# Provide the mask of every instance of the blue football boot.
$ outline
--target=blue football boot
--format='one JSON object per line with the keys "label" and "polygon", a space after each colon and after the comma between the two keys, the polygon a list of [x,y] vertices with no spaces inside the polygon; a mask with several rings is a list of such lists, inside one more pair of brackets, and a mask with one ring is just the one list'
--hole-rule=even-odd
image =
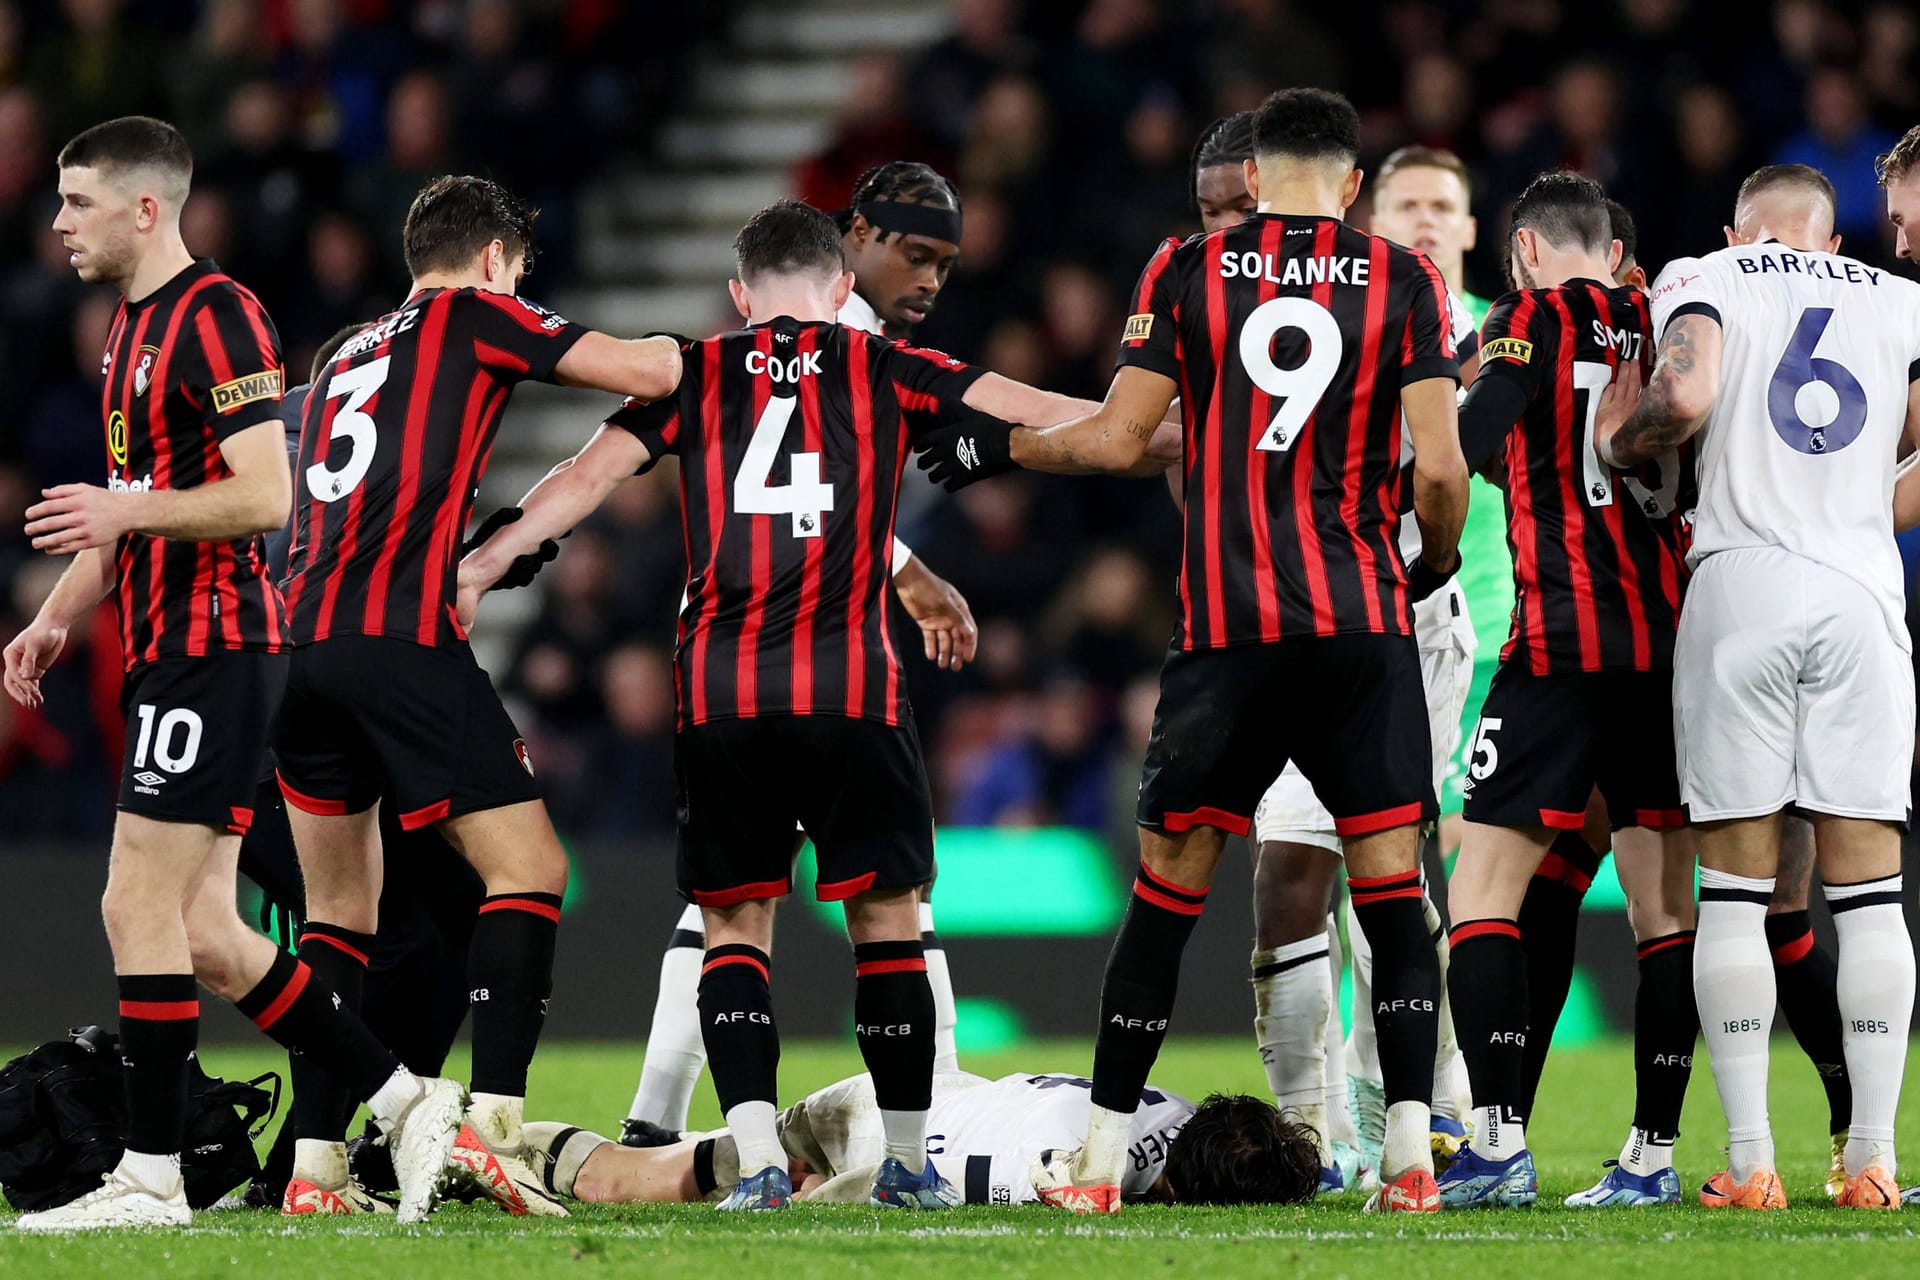
{"label": "blue football boot", "polygon": [[1670,1167],[1647,1175],[1639,1175],[1628,1171],[1615,1160],[1605,1161],[1607,1172],[1593,1187],[1566,1197],[1563,1203],[1568,1207],[1633,1207],[1681,1203],[1681,1185],[1676,1171]]}
{"label": "blue football boot", "polygon": [[769,1166],[751,1177],[741,1179],[731,1193],[714,1207],[722,1211],[761,1211],[786,1209],[792,1205],[793,1187],[787,1170],[776,1166]]}
{"label": "blue football boot", "polygon": [[1504,1161],[1494,1161],[1481,1156],[1469,1143],[1462,1146],[1456,1158],[1438,1181],[1441,1203],[1444,1208],[1530,1207],[1538,1197],[1538,1179],[1531,1153],[1525,1149]]}
{"label": "blue football boot", "polygon": [[897,1159],[890,1157],[882,1162],[876,1173],[869,1204],[878,1207],[933,1210],[949,1208],[962,1204],[963,1197],[937,1170],[930,1158],[920,1174],[913,1174]]}

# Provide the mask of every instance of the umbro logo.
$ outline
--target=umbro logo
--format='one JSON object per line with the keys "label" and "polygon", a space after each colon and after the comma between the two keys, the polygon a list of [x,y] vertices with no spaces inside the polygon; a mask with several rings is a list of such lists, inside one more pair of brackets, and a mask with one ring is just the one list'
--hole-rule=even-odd
{"label": "umbro logo", "polygon": [[956,442],[955,455],[958,462],[969,471],[977,468],[980,464],[980,456],[976,440],[971,437],[962,437]]}
{"label": "umbro logo", "polygon": [[149,788],[158,787],[166,781],[164,777],[151,771],[144,771],[133,776],[135,781]]}

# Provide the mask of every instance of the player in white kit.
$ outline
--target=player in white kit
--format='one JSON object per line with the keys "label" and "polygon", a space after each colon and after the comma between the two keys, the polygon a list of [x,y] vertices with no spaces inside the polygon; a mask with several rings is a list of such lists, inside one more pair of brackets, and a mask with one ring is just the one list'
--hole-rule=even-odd
{"label": "player in white kit", "polygon": [[[1213,1096],[1198,1105],[1176,1094],[1148,1085],[1135,1112],[1122,1191],[1126,1199],[1225,1204],[1301,1203],[1315,1195],[1319,1157],[1308,1130],[1258,1098]],[[1075,1075],[1022,1073],[991,1080],[962,1072],[936,1075],[927,1136],[928,1151],[955,1170],[968,1204],[1006,1205],[1039,1203],[1029,1178],[1035,1161],[1045,1150],[1077,1146],[1088,1125],[1091,1082]],[[529,1140],[546,1183],[557,1194],[595,1203],[688,1202],[715,1197],[733,1184],[738,1156],[726,1131],[664,1147],[637,1151],[576,1127],[545,1123],[528,1126]],[[866,1202],[872,1171],[884,1156],[884,1134],[870,1076],[860,1075],[830,1084],[779,1114],[780,1142],[796,1161],[793,1178],[802,1199]],[[863,1175],[867,1181],[855,1194],[850,1189]]]}
{"label": "player in white kit", "polygon": [[1632,466],[1700,433],[1691,581],[1676,640],[1673,708],[1683,798],[1699,831],[1701,896],[1694,972],[1698,1007],[1730,1133],[1730,1167],[1702,1188],[1703,1205],[1784,1209],[1768,1120],[1765,1089],[1776,986],[1763,923],[1778,864],[1780,815],[1790,804],[1813,817],[1818,865],[1839,938],[1838,992],[1853,1099],[1841,1206],[1898,1208],[1893,1130],[1914,998],[1914,955],[1901,908],[1900,835],[1908,818],[1916,711],[1900,557],[1894,541],[1895,462],[1904,434],[1920,423],[1920,285],[1838,254],[1832,184],[1805,166],[1767,166],[1743,183],[1725,250],[1669,264],[1654,286],[1657,365],[1642,395],[1635,374],[1605,393],[1594,431],[1598,455],[1611,466]]}

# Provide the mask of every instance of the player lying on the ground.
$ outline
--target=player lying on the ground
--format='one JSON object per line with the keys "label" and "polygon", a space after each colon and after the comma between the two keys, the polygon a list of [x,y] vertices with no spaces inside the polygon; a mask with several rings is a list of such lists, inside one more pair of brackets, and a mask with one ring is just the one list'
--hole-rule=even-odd
{"label": "player lying on the ground", "polygon": [[[1288,1204],[1308,1201],[1318,1186],[1319,1156],[1310,1131],[1258,1098],[1214,1095],[1199,1104],[1151,1086],[1144,1089],[1133,1122],[1121,1192],[1127,1199],[1204,1204]],[[1086,1127],[1092,1082],[1072,1075],[1019,1073],[993,1081],[963,1072],[936,1076],[927,1132],[928,1152],[964,1177],[965,1203],[1002,1205],[1039,1202],[1029,1176],[1035,1161],[1050,1149],[1078,1144]],[[733,1186],[739,1175],[739,1154],[728,1131],[652,1149],[632,1149],[578,1127],[539,1122],[526,1127],[550,1191],[594,1203],[687,1202],[716,1198]],[[864,1202],[887,1143],[871,1077],[862,1074],[826,1086],[779,1114],[779,1137],[792,1158],[791,1176],[802,1200]]]}

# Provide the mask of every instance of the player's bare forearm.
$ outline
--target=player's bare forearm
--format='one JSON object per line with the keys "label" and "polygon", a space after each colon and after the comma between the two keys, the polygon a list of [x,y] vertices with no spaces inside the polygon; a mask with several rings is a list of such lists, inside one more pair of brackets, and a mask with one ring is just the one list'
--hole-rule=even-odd
{"label": "player's bare forearm", "polygon": [[604,333],[590,332],[581,337],[560,360],[554,370],[554,381],[560,385],[597,389],[650,402],[671,394],[681,381],[682,365],[679,340],[663,335],[631,340],[616,339]]}
{"label": "player's bare forearm", "polygon": [[1670,451],[1697,432],[1710,412],[1719,390],[1722,332],[1719,324],[1707,315],[1689,314],[1671,321],[1661,339],[1652,376],[1616,427],[1607,410],[1617,408],[1622,396],[1630,396],[1638,372],[1624,372],[1615,382],[1628,384],[1611,401],[1604,400],[1596,422],[1596,443],[1603,461],[1617,468],[1630,468]]}
{"label": "player's bare forearm", "polygon": [[1043,390],[994,373],[986,373],[969,386],[962,401],[970,407],[1022,426],[1041,428],[1052,426],[1091,414],[1100,407],[1097,403]]}
{"label": "player's bare forearm", "polygon": [[[1899,464],[1893,499],[1895,532],[1904,532],[1920,525],[1920,450],[1908,454]],[[1909,385],[1909,403],[1904,437],[1910,445],[1920,445],[1920,382]]]}
{"label": "player's bare forearm", "polygon": [[1149,451],[1159,437],[1176,393],[1175,383],[1164,375],[1131,366],[1118,370],[1104,403],[1088,414],[1044,429],[1022,428],[1011,435],[1012,460],[1024,468],[1060,474],[1111,474],[1152,476],[1166,464],[1149,459]]}
{"label": "player's bare forearm", "polygon": [[231,476],[187,489],[110,490],[93,485],[69,484],[43,490],[43,500],[28,509],[26,531],[36,549],[55,555],[110,545],[129,532],[185,541],[229,541],[284,528],[291,510],[292,484],[281,424],[276,420],[253,425],[228,438],[220,447]]}
{"label": "player's bare forearm", "polygon": [[75,555],[38,611],[37,620],[64,630],[69,629],[81,618],[98,606],[114,589],[117,571],[112,551],[107,548],[88,548]]}
{"label": "player's bare forearm", "polygon": [[639,439],[621,428],[603,425],[575,457],[560,461],[520,500],[521,518],[499,529],[462,561],[467,577],[492,585],[518,557],[536,553],[544,541],[562,537],[595,511],[616,488],[650,460],[649,450]]}

